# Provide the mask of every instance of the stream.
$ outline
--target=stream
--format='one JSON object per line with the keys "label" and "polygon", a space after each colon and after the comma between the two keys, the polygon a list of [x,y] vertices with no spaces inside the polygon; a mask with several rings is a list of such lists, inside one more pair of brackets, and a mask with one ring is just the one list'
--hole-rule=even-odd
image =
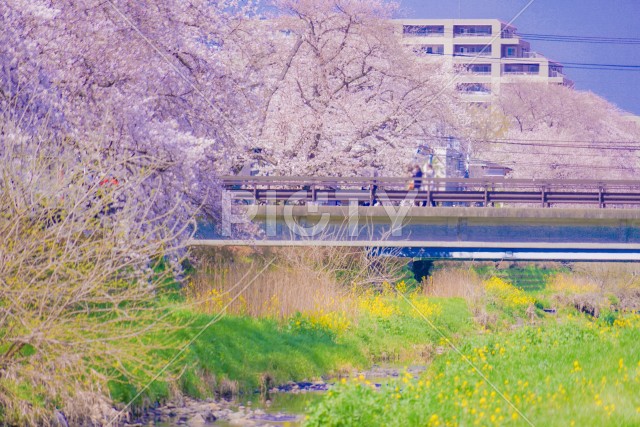
{"label": "stream", "polygon": [[[202,401],[187,399],[180,405],[172,404],[149,411],[146,420],[139,425],[162,427],[174,427],[178,426],[201,427],[257,426],[264,427],[285,426],[292,427],[301,425],[305,412],[309,406],[321,400],[325,392],[342,378],[331,378],[321,381],[289,383],[272,388],[265,399],[259,393],[242,395],[230,400],[206,400]],[[393,382],[406,371],[415,377],[425,370],[426,366],[412,366],[407,368],[386,366],[374,366],[371,370],[355,372],[349,377],[353,378],[363,375],[365,379],[379,387]]]}

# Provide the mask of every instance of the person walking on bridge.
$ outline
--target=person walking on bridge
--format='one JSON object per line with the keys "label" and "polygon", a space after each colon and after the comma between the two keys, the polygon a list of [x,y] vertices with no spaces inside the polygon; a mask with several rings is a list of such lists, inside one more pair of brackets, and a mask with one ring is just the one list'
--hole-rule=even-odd
{"label": "person walking on bridge", "polygon": [[[434,190],[434,184],[433,179],[435,176],[435,170],[431,164],[425,164],[423,171],[423,177],[425,178],[423,182],[427,190]],[[425,201],[421,203],[421,206],[426,206],[427,202]],[[431,201],[431,206],[436,206],[435,202]]]}
{"label": "person walking on bridge", "polygon": [[411,174],[411,181],[409,181],[408,189],[409,191],[414,190],[419,190],[421,186],[422,182],[422,176],[423,176],[421,168],[417,165],[414,166],[409,168],[409,170]]}
{"label": "person walking on bridge", "polygon": [[[414,190],[418,193],[420,189],[422,184],[422,180],[423,174],[421,169],[419,165],[415,164],[412,170],[412,176],[413,180],[410,184],[410,186],[409,190]],[[419,205],[418,201],[417,203],[416,201],[417,205]]]}

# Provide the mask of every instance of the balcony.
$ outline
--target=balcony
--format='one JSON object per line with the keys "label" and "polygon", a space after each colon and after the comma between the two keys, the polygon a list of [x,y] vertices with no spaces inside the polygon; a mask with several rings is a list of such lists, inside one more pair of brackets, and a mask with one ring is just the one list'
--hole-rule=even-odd
{"label": "balcony", "polygon": [[511,76],[518,75],[540,75],[540,64],[505,64],[503,70],[503,75]]}
{"label": "balcony", "polygon": [[518,37],[514,31],[506,30],[502,30],[501,33],[501,38],[506,39],[510,39]]}
{"label": "balcony", "polygon": [[454,37],[492,37],[492,27],[489,25],[454,25]]}
{"label": "balcony", "polygon": [[469,95],[491,95],[491,90],[490,85],[486,84],[478,83],[462,83],[457,85],[457,90],[461,93]]}
{"label": "balcony", "polygon": [[525,58],[544,58],[544,56],[534,51],[525,51],[523,52],[522,53],[522,57]]}
{"label": "balcony", "polygon": [[492,54],[491,45],[454,45],[454,56],[469,56],[473,57],[478,56],[491,56]]}
{"label": "balcony", "polygon": [[443,55],[444,53],[444,45],[423,45],[419,46],[415,46],[413,49],[414,52],[419,55]]}
{"label": "balcony", "polygon": [[527,50],[523,48],[516,46],[502,46],[502,59],[517,59],[526,58],[530,59],[537,58],[545,58],[544,56],[536,52]]}
{"label": "balcony", "polygon": [[491,64],[461,64],[456,67],[456,71],[461,74],[474,75],[491,75]]}
{"label": "balcony", "polygon": [[515,76],[522,75],[520,76],[529,75],[539,75],[539,72],[527,71],[506,71],[502,74],[505,76]]}
{"label": "balcony", "polygon": [[403,37],[444,37],[444,26],[424,25],[403,25]]}

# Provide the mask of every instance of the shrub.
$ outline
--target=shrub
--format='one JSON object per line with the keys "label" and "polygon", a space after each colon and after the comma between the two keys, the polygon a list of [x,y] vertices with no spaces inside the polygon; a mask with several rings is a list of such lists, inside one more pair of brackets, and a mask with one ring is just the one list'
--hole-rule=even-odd
{"label": "shrub", "polygon": [[296,332],[311,332],[325,334],[333,338],[343,334],[350,328],[351,324],[350,320],[345,312],[326,312],[322,310],[312,312],[298,313],[289,318],[287,323],[289,330]]}
{"label": "shrub", "polygon": [[358,304],[359,308],[366,314],[376,318],[388,318],[398,313],[399,311],[395,305],[388,301],[388,297],[378,294],[374,295],[373,290],[369,290],[359,297]]}
{"label": "shrub", "polygon": [[[152,360],[149,352],[161,346],[144,338],[153,331],[173,328],[163,313],[159,313],[154,304],[161,290],[173,284],[172,273],[167,263],[159,262],[166,255],[178,255],[181,225],[174,223],[170,215],[155,216],[152,197],[138,198],[138,189],[145,183],[154,167],[150,159],[110,157],[87,143],[82,148],[67,139],[60,140],[50,135],[26,135],[8,123],[0,121],[0,201],[0,303],[3,313],[0,317],[0,415],[2,424],[29,425],[47,425],[52,418],[56,406],[64,410],[72,424],[102,423],[81,404],[103,399],[99,390],[105,390],[110,380],[126,378],[136,385],[142,385],[161,362]],[[143,171],[132,165],[137,161],[145,161],[147,169]]]}
{"label": "shrub", "polygon": [[492,278],[484,282],[485,289],[490,302],[503,309],[506,313],[523,315],[528,307],[534,304],[534,299],[526,294],[525,292],[502,279],[497,277],[492,277]]}

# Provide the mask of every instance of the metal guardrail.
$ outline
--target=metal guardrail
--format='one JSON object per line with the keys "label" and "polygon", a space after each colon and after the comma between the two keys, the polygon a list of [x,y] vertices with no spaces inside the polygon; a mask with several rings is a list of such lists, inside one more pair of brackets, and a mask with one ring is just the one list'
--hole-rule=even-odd
{"label": "metal guardrail", "polygon": [[[544,207],[566,204],[594,204],[603,209],[609,205],[640,205],[640,181],[632,180],[553,180],[486,178],[457,179],[445,178],[369,177],[318,177],[296,176],[285,177],[263,176],[224,176],[220,178],[225,189],[229,190],[235,200],[266,202],[293,201],[302,203],[311,202],[337,202],[346,203],[353,202],[373,204],[380,201],[394,203],[410,200],[428,206],[444,203],[461,203],[487,207],[497,203],[512,203],[538,204]],[[419,184],[419,190],[408,190],[408,183]]]}

